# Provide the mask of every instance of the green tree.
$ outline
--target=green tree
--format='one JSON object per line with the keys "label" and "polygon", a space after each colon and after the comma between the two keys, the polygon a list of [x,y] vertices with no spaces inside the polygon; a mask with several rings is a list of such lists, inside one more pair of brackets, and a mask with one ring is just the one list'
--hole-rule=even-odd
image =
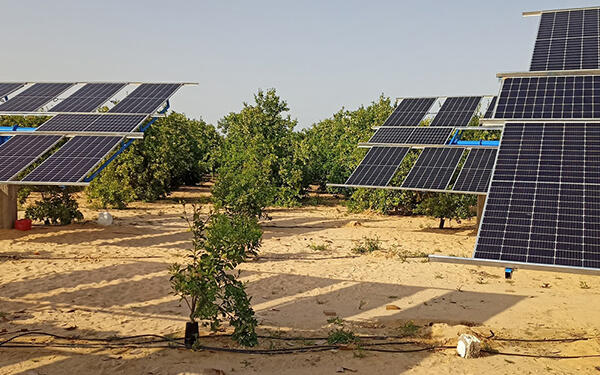
{"label": "green tree", "polygon": [[430,193],[418,206],[415,211],[416,213],[428,215],[440,219],[439,225],[439,229],[443,229],[445,224],[445,219],[454,220],[459,223],[464,219],[471,219],[474,215],[472,207],[477,204],[477,196],[468,194],[438,193]]}
{"label": "green tree", "polygon": [[303,193],[303,172],[293,151],[297,136],[293,131],[296,121],[283,114],[289,110],[286,102],[281,100],[274,88],[264,92],[260,90],[254,95],[255,105],[244,103],[243,109],[238,113],[231,113],[219,121],[219,126],[225,137],[222,148],[217,180],[213,189],[213,198],[217,207],[223,207],[231,211],[262,217],[264,208],[272,204],[289,206],[296,204]]}
{"label": "green tree", "polygon": [[98,178],[94,179],[86,190],[89,198],[104,207],[110,206],[120,208],[125,208],[127,203],[135,200],[154,201],[169,194],[173,190],[183,185],[191,185],[200,181],[204,175],[211,173],[215,170],[217,161],[217,152],[221,139],[215,128],[201,120],[192,120],[179,113],[172,113],[166,117],[158,119],[146,132],[143,140],[136,141],[126,150],[103,170]]}

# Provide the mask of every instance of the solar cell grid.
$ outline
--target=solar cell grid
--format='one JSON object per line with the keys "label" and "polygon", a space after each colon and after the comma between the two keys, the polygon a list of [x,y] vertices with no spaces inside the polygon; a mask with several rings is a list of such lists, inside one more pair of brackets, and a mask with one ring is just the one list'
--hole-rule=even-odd
{"label": "solar cell grid", "polygon": [[29,112],[36,111],[73,86],[73,83],[37,83],[17,95],[4,103],[0,104],[0,112]]}
{"label": "solar cell grid", "polygon": [[531,71],[563,70],[598,69],[599,63],[600,24],[599,9],[587,9],[585,10],[577,10],[542,13],[530,68]]}
{"label": "solar cell grid", "polygon": [[475,97],[448,97],[434,118],[430,126],[467,126],[474,114],[481,100],[480,95]]}
{"label": "solar cell grid", "polygon": [[162,104],[174,93],[181,87],[181,84],[142,84],[124,99],[108,111],[111,113],[130,113],[149,114],[154,112],[159,109]]}
{"label": "solar cell grid", "polygon": [[59,114],[46,122],[40,126],[39,131],[74,132],[82,133],[87,132],[91,132],[124,133],[133,131],[141,123],[146,119],[147,115],[118,115],[96,114]]}
{"label": "solar cell grid", "polygon": [[125,86],[125,83],[88,83],[64,100],[51,109],[52,112],[91,112],[95,110],[107,101]]}
{"label": "solar cell grid", "polygon": [[15,178],[17,174],[44,154],[62,138],[62,136],[45,136],[23,135],[16,135],[0,146],[0,181],[9,181]]}
{"label": "solar cell grid", "polygon": [[3,98],[24,86],[24,83],[0,83],[0,98]]}
{"label": "solar cell grid", "polygon": [[408,145],[425,144],[446,144],[447,140],[454,129],[449,127],[392,127],[384,128],[384,127],[377,130],[368,143],[406,144]]}
{"label": "solar cell grid", "polygon": [[72,183],[81,181],[122,139],[122,137],[80,136],[79,136],[71,139],[62,147],[25,177],[22,181],[35,182]]}
{"label": "solar cell grid", "polygon": [[366,156],[357,168],[348,179],[345,184],[353,186],[386,186],[392,178],[406,155],[409,149],[408,147],[373,147],[368,151]]}
{"label": "solar cell grid", "polygon": [[497,96],[494,96],[491,100],[489,104],[485,114],[484,113],[484,118],[492,118],[492,117],[495,107],[497,99]]}
{"label": "solar cell grid", "polygon": [[401,186],[405,188],[441,190],[446,189],[462,156],[464,149],[455,147],[451,148],[424,148],[418,159]]}
{"label": "solar cell grid", "polygon": [[429,111],[436,100],[436,98],[408,98],[402,100],[382,126],[418,126],[427,113]]}
{"label": "solar cell grid", "polygon": [[483,218],[475,253],[476,258],[583,267],[600,268],[600,160],[598,151],[600,130],[600,123],[507,123],[503,136]]}
{"label": "solar cell grid", "polygon": [[469,192],[484,193],[488,191],[489,184],[497,152],[497,149],[472,149],[466,159],[455,184],[454,185],[452,190],[458,191]]}

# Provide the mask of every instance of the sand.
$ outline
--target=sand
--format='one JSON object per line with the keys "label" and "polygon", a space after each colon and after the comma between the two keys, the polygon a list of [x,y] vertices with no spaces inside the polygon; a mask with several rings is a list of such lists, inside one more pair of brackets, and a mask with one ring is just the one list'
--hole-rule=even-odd
{"label": "sand", "polygon": [[[331,314],[343,318],[345,328],[361,335],[414,335],[405,339],[427,344],[454,346],[460,333],[470,333],[484,339],[493,333],[497,337],[531,339],[594,337],[600,335],[600,279],[595,276],[523,270],[517,270],[512,280],[504,280],[503,269],[427,262],[420,253],[470,256],[476,239],[475,220],[453,223],[449,229],[437,230],[437,220],[423,217],[400,217],[350,213],[331,196],[312,199],[317,205],[300,208],[268,210],[272,220],[263,222],[264,240],[259,259],[248,262],[240,268],[260,324],[259,335],[318,338],[307,342],[261,339],[259,348],[289,348],[322,343],[322,338],[338,326],[327,322]],[[174,262],[181,262],[191,239],[181,215],[180,199],[206,201],[206,189],[196,188],[180,190],[167,199],[152,204],[136,203],[126,210],[112,210],[114,225],[102,228],[95,223],[98,211],[83,207],[86,222],[62,227],[35,226],[31,231],[0,230],[0,341],[26,330],[69,336],[102,338],[143,334],[183,336],[187,309],[171,292],[167,267]],[[346,348],[332,351],[278,355],[264,355],[182,350],[174,348],[94,347],[51,346],[30,348],[0,347],[0,374],[334,374],[339,372],[363,374],[547,374],[598,373],[600,358],[550,359],[487,354],[478,359],[463,360],[451,349],[405,353],[363,352]],[[541,355],[578,356],[600,354],[600,342],[596,339],[581,341],[528,343],[485,339],[484,344],[502,352]],[[379,237],[382,250],[361,256],[350,251],[363,237]],[[204,345],[239,348],[226,337],[203,338]],[[20,338],[20,343],[59,343],[47,338],[33,336]],[[404,329],[408,321],[420,326],[417,333]],[[381,348],[416,349],[423,346],[381,346]]]}

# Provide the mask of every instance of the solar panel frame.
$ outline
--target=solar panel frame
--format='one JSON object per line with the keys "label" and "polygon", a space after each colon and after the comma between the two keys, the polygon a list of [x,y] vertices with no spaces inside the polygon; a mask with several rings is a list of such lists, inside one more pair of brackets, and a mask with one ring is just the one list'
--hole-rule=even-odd
{"label": "solar panel frame", "polygon": [[471,96],[467,97],[448,97],[431,122],[430,126],[467,126],[475,114],[482,98],[481,96]]}
{"label": "solar panel frame", "polygon": [[10,113],[33,112],[38,110],[66,91],[74,85],[74,83],[37,83],[0,105],[0,113]]}
{"label": "solar panel frame", "polygon": [[123,137],[115,136],[77,136],[72,138],[56,152],[37,167],[22,180],[26,182],[53,183],[62,183],[67,184],[81,182],[123,139]]}
{"label": "solar panel frame", "polygon": [[403,188],[408,188],[416,190],[446,190],[461,159],[463,153],[465,149],[461,147],[425,147],[401,186]]}
{"label": "solar panel frame", "polygon": [[497,148],[475,148],[470,150],[457,179],[451,190],[455,191],[481,193],[485,193],[488,191],[489,185],[497,154]]}
{"label": "solar panel frame", "polygon": [[495,108],[498,97],[497,96],[493,96],[483,117],[483,118],[488,119],[492,118],[494,113]]}
{"label": "solar panel frame", "polygon": [[352,186],[387,186],[393,177],[409,150],[409,147],[371,147],[365,157],[347,180],[345,185]]}
{"label": "solar panel frame", "polygon": [[567,70],[598,69],[600,65],[599,57],[600,33],[600,9],[576,9],[541,13],[537,36],[530,66],[530,71],[546,71]]}
{"label": "solar panel frame", "polygon": [[434,97],[432,98],[406,98],[401,101],[382,126],[418,126],[438,99]]}
{"label": "solar panel frame", "polygon": [[562,123],[507,123],[504,131],[475,249],[474,258],[587,268],[600,268],[600,123]]}
{"label": "solar panel frame", "polygon": [[108,111],[110,113],[137,114],[150,114],[156,112],[160,107],[164,103],[178,90],[181,88],[182,84],[178,83],[171,84],[142,84],[120,102]]}
{"label": "solar panel frame", "polygon": [[47,121],[39,127],[37,131],[44,132],[79,133],[128,133],[134,131],[147,117],[147,115],[125,114],[59,114]]}
{"label": "solar panel frame", "polygon": [[51,108],[51,112],[61,113],[78,112],[93,112],[115,95],[126,86],[126,83],[87,83],[73,94],[66,98],[55,106]]}
{"label": "solar panel frame", "polygon": [[378,129],[368,142],[371,144],[375,143],[380,144],[408,144],[406,145],[446,144],[451,135],[454,130],[452,127],[383,127]]}
{"label": "solar panel frame", "polygon": [[25,169],[46,153],[63,138],[59,135],[15,135],[6,142],[0,145],[0,182],[7,182],[12,180]]}

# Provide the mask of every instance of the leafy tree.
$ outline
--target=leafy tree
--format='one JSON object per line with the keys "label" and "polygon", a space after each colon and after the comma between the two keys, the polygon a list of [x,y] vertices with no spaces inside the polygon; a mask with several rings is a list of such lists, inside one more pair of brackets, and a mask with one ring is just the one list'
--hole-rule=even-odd
{"label": "leafy tree", "polygon": [[[55,186],[46,186],[40,189],[42,199],[35,202],[26,209],[25,217],[29,219],[43,221],[46,225],[53,224],[68,225],[74,220],[83,220],[83,215],[79,210],[77,201],[72,197],[72,193],[78,190],[78,187],[70,188],[63,188]],[[21,203],[26,199],[22,196]]]}
{"label": "leafy tree", "polygon": [[250,256],[255,256],[260,246],[262,232],[256,218],[238,214],[213,212],[207,219],[203,219],[200,209],[195,205],[191,219],[184,211],[184,215],[193,236],[188,264],[175,264],[170,267],[171,283],[175,293],[185,301],[190,310],[190,321],[195,322],[197,318],[214,332],[222,325],[223,319],[227,319],[234,328],[232,339],[243,345],[253,346],[258,342],[255,328],[258,323],[254,316],[254,312],[250,304],[251,298],[246,294],[244,286],[231,271]]}
{"label": "leafy tree", "polygon": [[444,229],[445,219],[454,220],[460,223],[462,219],[471,219],[474,215],[471,208],[477,203],[477,199],[476,195],[464,194],[442,193],[430,193],[418,206],[414,212],[427,215],[440,219],[439,229]]}
{"label": "leafy tree", "polygon": [[38,127],[50,118],[50,116],[14,116],[0,116],[0,126],[5,127],[11,127],[17,125],[20,127]]}
{"label": "leafy tree", "polygon": [[273,204],[289,206],[296,204],[303,193],[303,172],[294,153],[294,146],[297,136],[293,131],[296,121],[283,114],[289,110],[286,102],[281,100],[274,88],[264,92],[260,90],[254,95],[255,105],[244,103],[244,108],[238,113],[231,113],[219,121],[219,127],[225,136],[221,150],[220,166],[218,170],[218,177],[213,190],[213,198],[217,207],[223,207],[233,212],[243,213],[254,216],[262,216],[264,208]]}
{"label": "leafy tree", "polygon": [[144,139],[135,142],[103,170],[99,177],[93,180],[87,190],[88,197],[103,207],[110,206],[120,208],[125,208],[127,203],[135,200],[154,201],[169,194],[173,190],[183,185],[191,185],[200,181],[203,176],[214,171],[217,161],[216,152],[221,140],[214,127],[201,120],[192,120],[179,113],[171,113],[170,115],[159,119],[146,131]]}

